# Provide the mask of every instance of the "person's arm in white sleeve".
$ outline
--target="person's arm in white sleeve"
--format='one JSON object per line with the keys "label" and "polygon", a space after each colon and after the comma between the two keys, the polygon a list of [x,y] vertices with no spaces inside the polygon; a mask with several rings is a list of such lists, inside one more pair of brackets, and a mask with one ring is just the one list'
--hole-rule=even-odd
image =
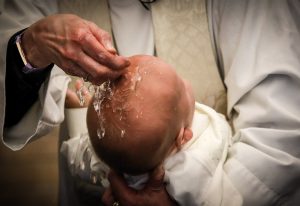
{"label": "person's arm in white sleeve", "polygon": [[228,92],[228,112],[232,120],[233,125],[235,142],[229,151],[229,155],[224,167],[227,174],[232,182],[243,197],[244,205],[297,205],[300,201],[300,95],[300,29],[300,1],[281,0],[255,1],[244,1],[234,0],[232,1],[208,1],[208,8],[212,8],[210,15],[216,43],[220,65],[223,66],[225,82]]}
{"label": "person's arm in white sleeve", "polygon": [[[63,14],[47,15],[55,13],[58,2],[50,1],[34,1],[1,1],[1,25],[4,25],[0,34],[11,36],[22,26],[29,26],[24,32],[21,38],[21,42],[23,61],[25,65],[31,64],[31,66],[39,69],[44,68],[53,63],[59,67],[62,71],[55,67],[52,70],[48,84],[43,84],[39,90],[39,98],[30,109],[26,109],[27,113],[23,115],[21,121],[14,121],[14,125],[17,122],[19,124],[5,128],[4,142],[14,150],[22,148],[29,140],[32,140],[44,134],[49,128],[59,124],[64,118],[63,113],[64,99],[68,82],[68,78],[65,76],[64,71],[68,74],[82,77],[91,82],[98,85],[109,79],[113,79],[117,78],[124,72],[126,67],[130,64],[127,58],[117,55],[115,50],[112,45],[112,40],[109,34],[93,23],[73,14]],[[8,72],[8,69],[4,57],[2,57],[2,72],[5,77],[5,67]],[[5,98],[2,104],[4,114],[5,112]],[[34,18],[27,18],[32,15],[26,11],[33,12]],[[8,43],[3,43],[4,49]],[[30,101],[30,106],[34,101]],[[12,105],[9,101],[10,108]],[[9,38],[5,38],[6,42]],[[38,70],[30,71],[35,72]],[[34,15],[36,13],[40,15]]]}
{"label": "person's arm in white sleeve", "polygon": [[[23,147],[26,142],[33,138],[35,133],[39,133],[44,134],[50,128],[40,125],[39,129],[37,122],[41,119],[46,119],[41,115],[44,107],[43,104],[47,96],[47,81],[44,85],[45,80],[49,78],[50,71],[53,65],[51,65],[43,70],[35,71],[27,73],[22,70],[24,66],[16,44],[16,36],[33,23],[47,15],[57,12],[57,6],[55,1],[0,1],[0,21],[1,27],[0,31],[1,37],[0,43],[1,49],[0,65],[1,71],[0,87],[1,91],[1,117],[0,121],[1,125],[1,136],[5,144],[15,150]],[[62,105],[62,104],[63,98],[59,97],[60,93],[56,92],[52,89],[52,98],[54,93],[57,104]],[[59,118],[56,117],[56,120],[61,119],[61,113]]]}

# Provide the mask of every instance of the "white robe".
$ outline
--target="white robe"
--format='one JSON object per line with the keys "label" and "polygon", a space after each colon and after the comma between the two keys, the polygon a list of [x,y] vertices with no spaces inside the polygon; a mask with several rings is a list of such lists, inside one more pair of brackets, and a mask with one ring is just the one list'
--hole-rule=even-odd
{"label": "white robe", "polygon": [[[298,205],[300,201],[300,155],[299,151],[300,139],[300,68],[300,31],[300,8],[299,1],[283,0],[248,1],[244,0],[208,0],[207,8],[212,40],[216,50],[216,56],[223,74],[228,93],[228,114],[232,121],[235,142],[229,150],[228,157],[225,163],[224,170],[233,184],[241,194],[243,198],[243,205]],[[23,131],[13,136],[8,135],[17,132],[3,131],[5,108],[5,92],[6,48],[8,40],[11,35],[29,25],[45,15],[57,12],[56,1],[48,0],[46,5],[41,1],[26,1],[10,0],[6,6],[18,6],[19,10],[10,9],[4,10],[4,0],[0,4],[1,15],[0,20],[0,55],[0,106],[1,114],[0,118],[1,136],[9,147],[13,149],[21,149],[29,138],[41,136],[46,130],[35,130],[41,122],[40,129],[44,129],[60,123],[64,116],[62,108],[65,94],[64,86],[60,88],[52,87],[56,84],[50,84],[41,88],[39,102],[36,104],[38,115],[30,110],[27,115],[35,128],[29,126],[29,131]],[[53,101],[44,101],[48,94]],[[68,80],[60,77],[64,79],[60,85],[65,85]],[[52,110],[57,107],[57,113]],[[28,136],[22,136],[25,132]],[[49,115],[45,117],[40,114]]]}
{"label": "white robe", "polygon": [[300,49],[299,45],[300,39],[300,1],[282,0],[250,1],[229,0],[227,1],[209,1],[208,8],[219,60],[224,70],[224,78],[228,93],[228,110],[233,127],[235,143],[230,149],[224,170],[243,197],[244,205],[299,205],[300,201],[300,103]]}
{"label": "white robe", "polygon": [[[5,85],[6,63],[6,49],[9,38],[16,32],[29,26],[34,22],[47,15],[55,13],[57,10],[56,2],[52,1],[47,1],[47,3],[36,1],[9,1],[9,3],[0,0],[0,12],[1,10],[0,23],[1,27],[0,32],[0,43],[1,47],[0,66],[1,71],[0,76],[0,100],[1,112],[0,121],[1,137],[5,145],[9,147],[13,150],[18,150],[24,147],[28,142],[44,135],[51,130],[54,126],[58,126],[64,119],[64,104],[66,91],[69,78],[56,65],[52,70],[50,78],[41,87],[38,100],[25,115],[19,123],[13,127],[8,129],[4,129],[5,102]],[[29,10],[30,14],[26,15]]]}

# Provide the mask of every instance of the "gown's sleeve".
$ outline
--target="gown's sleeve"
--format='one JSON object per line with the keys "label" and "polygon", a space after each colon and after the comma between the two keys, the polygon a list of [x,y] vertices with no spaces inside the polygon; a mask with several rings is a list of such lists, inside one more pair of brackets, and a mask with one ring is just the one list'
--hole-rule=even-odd
{"label": "gown's sleeve", "polygon": [[6,100],[5,111],[5,117],[4,128],[8,128],[18,123],[20,120],[38,98],[38,93],[41,86],[45,81],[48,77],[53,65],[51,64],[45,68],[37,68],[32,72],[23,72],[24,64],[17,48],[16,42],[16,38],[21,35],[24,30],[21,30],[11,37],[8,43],[7,49],[6,62],[6,69],[7,67],[5,78],[5,96]]}
{"label": "gown's sleeve", "polygon": [[[8,44],[10,38],[19,31],[26,28],[43,17],[57,12],[57,5],[56,1],[46,0],[42,1],[30,0],[23,1],[11,0],[1,0],[0,3],[0,50],[0,67],[1,71],[0,76],[0,107],[1,111],[0,122],[1,136],[4,144],[14,150],[21,149],[26,143],[35,139],[45,134],[54,126],[58,125],[64,119],[63,110],[66,89],[69,79],[56,65],[52,70],[49,76],[44,83],[38,85],[38,92],[33,88],[33,92],[37,93],[36,101],[32,102],[33,104],[18,122],[19,123],[12,121],[4,126],[5,122],[5,119],[10,119],[5,117],[8,92],[11,97],[15,96],[18,97],[22,96],[21,91],[12,89],[10,88],[12,79],[10,76],[8,79],[10,84],[6,84],[8,71],[11,71],[17,68],[12,68],[18,60],[10,57],[8,59],[7,55],[15,54],[15,52],[7,53],[7,51],[12,51],[13,42]],[[13,105],[24,104],[26,102],[19,102],[20,98],[16,98],[17,103]],[[27,86],[31,81],[26,81]],[[25,76],[22,76],[24,81]]]}
{"label": "gown's sleeve", "polygon": [[224,167],[225,171],[234,185],[243,197],[244,205],[298,205],[300,201],[300,76],[300,1],[278,0],[255,1],[225,0],[223,1],[208,1],[208,9],[219,62],[224,70],[224,77],[228,92],[228,112],[233,124],[235,142],[229,150],[229,155]]}

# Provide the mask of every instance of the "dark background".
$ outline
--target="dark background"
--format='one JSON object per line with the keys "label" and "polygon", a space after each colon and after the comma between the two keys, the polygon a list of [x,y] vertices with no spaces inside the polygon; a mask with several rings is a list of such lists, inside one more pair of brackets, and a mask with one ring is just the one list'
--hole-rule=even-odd
{"label": "dark background", "polygon": [[46,206],[57,206],[58,182],[58,129],[55,129],[52,133],[26,146],[20,151],[14,152],[9,149],[0,140],[0,206],[23,206],[28,205],[37,206],[41,205]]}

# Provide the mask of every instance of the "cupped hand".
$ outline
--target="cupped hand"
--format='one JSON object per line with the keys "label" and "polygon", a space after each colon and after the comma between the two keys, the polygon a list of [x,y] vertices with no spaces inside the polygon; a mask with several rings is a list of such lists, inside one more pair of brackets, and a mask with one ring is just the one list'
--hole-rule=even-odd
{"label": "cupped hand", "polygon": [[52,63],[56,64],[68,74],[81,77],[86,78],[91,82],[95,84],[100,84],[109,79],[114,79],[118,77],[123,73],[125,68],[130,64],[127,58],[116,55],[116,51],[112,45],[112,39],[108,33],[98,27],[93,23],[71,14],[56,14],[40,20],[26,29],[22,37],[22,45],[27,59],[34,67],[43,68]]}
{"label": "cupped hand", "polygon": [[164,175],[164,169],[160,166],[151,172],[148,182],[145,187],[141,190],[135,190],[128,187],[123,177],[118,174],[112,170],[109,175],[110,186],[109,190],[105,192],[102,198],[102,202],[106,205],[109,206],[113,205],[114,202],[118,202],[120,206],[173,206],[178,204],[175,201],[171,199],[167,192],[163,181]]}

